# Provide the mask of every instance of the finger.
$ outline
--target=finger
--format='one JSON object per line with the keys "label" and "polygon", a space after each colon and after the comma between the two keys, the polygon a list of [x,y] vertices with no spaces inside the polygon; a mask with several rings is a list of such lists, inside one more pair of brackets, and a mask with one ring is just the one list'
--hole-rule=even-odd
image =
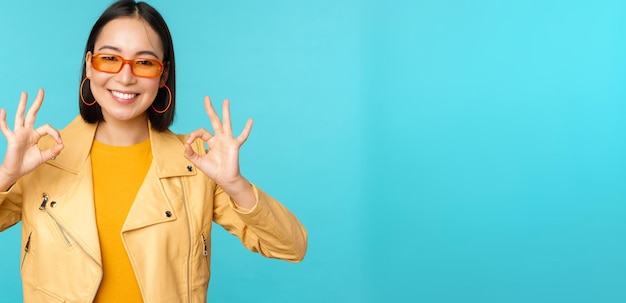
{"label": "finger", "polygon": [[30,126],[30,127],[34,126],[36,118],[36,116],[40,108],[43,101],[44,96],[44,92],[43,89],[39,89],[36,97],[33,103],[29,109],[26,115],[25,124],[25,126]]}
{"label": "finger", "polygon": [[5,137],[8,137],[9,133],[10,135],[10,130],[8,127],[6,119],[6,110],[3,108],[1,108],[0,111],[0,130]]}
{"label": "finger", "polygon": [[26,92],[22,92],[20,97],[20,101],[19,101],[17,110],[16,111],[14,125],[14,130],[18,127],[22,127],[24,124],[23,117],[26,106],[28,96]]}
{"label": "finger", "polygon": [[225,133],[231,135],[232,137],[232,127],[230,114],[229,103],[230,103],[228,99],[225,99],[223,102],[222,109],[222,113],[223,123],[222,123],[224,130]]}
{"label": "finger", "polygon": [[251,131],[253,123],[253,119],[248,119],[248,120],[244,129],[237,139],[241,146],[246,141]]}
{"label": "finger", "polygon": [[210,97],[206,96],[204,100],[204,103],[206,111],[210,119],[213,128],[216,134],[218,133],[222,133],[223,131],[220,119],[212,105],[210,98]]}
{"label": "finger", "polygon": [[185,158],[189,160],[193,163],[196,164],[196,160],[198,159],[199,155],[194,151],[189,143],[185,143],[184,145],[185,151],[184,149],[184,154]]}
{"label": "finger", "polygon": [[213,136],[210,132],[203,128],[194,131],[190,133],[187,142],[187,144],[191,144],[192,142],[198,138],[200,138],[205,142],[212,138]]}
{"label": "finger", "polygon": [[56,145],[52,147],[49,149],[42,151],[41,154],[43,161],[45,162],[52,159],[60,154],[61,150],[65,147],[64,146],[63,144],[56,144]]}
{"label": "finger", "polygon": [[59,131],[58,131],[48,124],[46,124],[39,127],[35,130],[40,137],[45,135],[47,134],[53,137],[57,143],[62,144],[62,139],[60,134]]}

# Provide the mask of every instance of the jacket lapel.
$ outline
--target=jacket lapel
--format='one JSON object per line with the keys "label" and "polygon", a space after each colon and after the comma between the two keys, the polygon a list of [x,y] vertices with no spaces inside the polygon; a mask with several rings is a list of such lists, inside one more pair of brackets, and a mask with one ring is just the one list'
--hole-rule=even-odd
{"label": "jacket lapel", "polygon": [[184,146],[177,136],[169,131],[162,132],[154,131],[150,126],[150,136],[153,160],[145,179],[139,190],[122,229],[124,232],[174,220],[179,216],[180,204],[183,196],[182,181],[177,177],[195,175],[196,171],[191,162],[184,157]]}

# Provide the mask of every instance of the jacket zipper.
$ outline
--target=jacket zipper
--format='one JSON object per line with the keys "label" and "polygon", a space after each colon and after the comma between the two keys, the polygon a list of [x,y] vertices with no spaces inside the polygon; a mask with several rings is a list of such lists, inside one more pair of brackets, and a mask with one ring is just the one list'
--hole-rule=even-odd
{"label": "jacket zipper", "polygon": [[203,246],[203,256],[205,256],[205,258],[208,254],[207,245],[207,241],[205,236],[203,232],[202,234]]}
{"label": "jacket zipper", "polygon": [[22,269],[23,266],[26,258],[28,254],[30,248],[30,244],[32,233],[32,231],[30,232],[25,245],[24,248],[24,256],[20,265],[20,269]]}
{"label": "jacket zipper", "polygon": [[208,258],[208,254],[207,239],[204,233],[204,232],[200,235],[202,236],[203,246],[203,254],[205,262],[207,268],[207,272],[210,269],[209,264]]}
{"label": "jacket zipper", "polygon": [[[49,199],[48,195],[44,192],[42,195],[42,202],[39,207],[39,210],[45,211],[53,220],[59,229],[68,247],[71,247],[72,245],[67,234],[65,230],[61,225],[53,213],[49,211],[47,207],[47,203]],[[92,259],[94,263],[101,267],[101,264],[90,254],[77,242],[78,246],[83,250],[83,252]],[[97,290],[93,292],[90,301],[94,300],[98,288],[95,289]],[[102,280],[102,276],[100,276],[100,280],[98,283],[99,286]],[[29,244],[31,241],[26,242]],[[30,241],[30,235],[29,238]]]}
{"label": "jacket zipper", "polygon": [[191,297],[192,295],[190,282],[191,280],[191,224],[186,197],[184,184],[183,183],[182,178],[179,178],[182,194],[182,199],[185,211],[188,227],[188,242],[187,267],[187,290],[188,294],[187,296],[188,300],[186,301],[191,302]]}
{"label": "jacket zipper", "polygon": [[72,247],[72,244],[65,230],[60,224],[53,214],[51,213],[47,207],[47,203],[49,200],[48,194],[44,193],[42,195],[42,202],[39,207],[39,210],[47,211],[45,212],[52,218],[60,232],[65,242],[65,243],[68,247]]}
{"label": "jacket zipper", "polygon": [[48,195],[45,193],[43,193],[42,196],[42,202],[39,207],[39,210],[45,210],[47,202],[48,202]]}
{"label": "jacket zipper", "polygon": [[[68,237],[66,232],[60,224],[55,220],[55,222],[60,231],[63,238],[64,238],[65,242],[68,247],[72,247],[72,243],[70,242],[69,237]],[[48,214],[50,214],[49,211]]]}

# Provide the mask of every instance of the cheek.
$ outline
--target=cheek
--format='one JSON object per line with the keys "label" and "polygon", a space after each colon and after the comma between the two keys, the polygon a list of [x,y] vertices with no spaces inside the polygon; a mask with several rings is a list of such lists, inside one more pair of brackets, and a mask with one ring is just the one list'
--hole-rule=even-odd
{"label": "cheek", "polygon": [[110,78],[110,76],[106,74],[98,73],[92,73],[91,77],[89,77],[90,81],[89,81],[92,92],[95,91],[99,91],[103,90],[105,85]]}
{"label": "cheek", "polygon": [[142,86],[144,89],[144,93],[151,95],[153,95],[155,98],[158,92],[160,83],[157,77],[157,79],[156,79],[146,79],[144,80],[148,80],[144,82]]}

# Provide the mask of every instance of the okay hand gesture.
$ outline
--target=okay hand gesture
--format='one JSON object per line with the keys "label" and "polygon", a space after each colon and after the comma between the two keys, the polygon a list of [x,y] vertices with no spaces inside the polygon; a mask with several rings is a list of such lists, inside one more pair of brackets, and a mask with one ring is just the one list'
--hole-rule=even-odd
{"label": "okay hand gesture", "polygon": [[[18,179],[59,154],[64,147],[59,132],[48,124],[34,128],[37,113],[41,107],[44,97],[44,91],[40,89],[33,103],[24,117],[27,101],[27,95],[24,91],[21,95],[15,117],[13,131],[8,127],[7,120],[7,114],[5,109],[0,109],[0,130],[7,141],[7,148],[4,159],[0,167],[0,190],[5,190]],[[37,145],[40,139],[46,134],[50,135],[56,140],[56,144],[50,148],[45,150],[40,150]]]}
{"label": "okay hand gesture", "polygon": [[[247,139],[252,127],[252,119],[248,120],[242,132],[238,137],[234,137],[232,127],[228,99],[224,100],[222,110],[223,121],[221,121],[212,105],[211,101],[209,97],[205,97],[204,102],[205,108],[215,134],[211,133],[205,129],[201,128],[191,133],[185,145],[185,157],[193,163],[205,174],[228,192],[230,188],[236,188],[233,185],[240,183],[245,180],[240,172],[239,161],[239,152],[240,148]],[[209,146],[208,153],[202,156],[193,151],[190,145],[196,138],[200,138]]]}

